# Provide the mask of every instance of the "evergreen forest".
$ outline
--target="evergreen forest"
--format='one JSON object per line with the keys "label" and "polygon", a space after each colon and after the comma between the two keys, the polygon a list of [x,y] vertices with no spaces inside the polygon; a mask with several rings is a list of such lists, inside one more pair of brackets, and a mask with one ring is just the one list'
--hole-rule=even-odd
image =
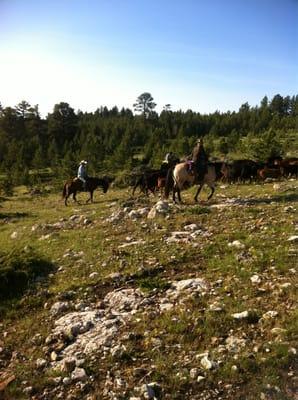
{"label": "evergreen forest", "polygon": [[0,105],[0,171],[2,179],[7,179],[12,185],[33,183],[40,179],[44,170],[50,171],[52,175],[59,179],[65,179],[75,175],[79,161],[84,158],[88,160],[89,174],[108,173],[120,175],[141,166],[158,167],[167,152],[172,151],[180,157],[189,155],[197,139],[203,137],[207,152],[214,158],[227,160],[245,158],[264,161],[271,156],[281,156],[285,157],[298,156],[298,95],[282,97],[279,93],[271,99],[265,96],[258,106],[252,107],[248,103],[242,104],[237,112],[222,112],[218,111],[208,114],[203,114],[190,110],[184,111],[172,111],[170,104],[165,105],[159,115],[155,110],[156,104],[150,93],[145,92],[136,99],[134,110],[102,107],[93,112],[75,111],[66,101],[55,105],[52,112],[42,119],[37,105],[33,106],[25,100],[13,107]]}

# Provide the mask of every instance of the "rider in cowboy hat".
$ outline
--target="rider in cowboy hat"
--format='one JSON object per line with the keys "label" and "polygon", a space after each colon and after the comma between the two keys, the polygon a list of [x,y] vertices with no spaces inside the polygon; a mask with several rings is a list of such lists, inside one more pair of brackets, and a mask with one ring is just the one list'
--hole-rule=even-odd
{"label": "rider in cowboy hat", "polygon": [[192,160],[194,163],[197,173],[197,178],[199,182],[203,180],[207,170],[208,157],[205,151],[203,144],[203,139],[201,138],[197,140],[197,143],[192,152]]}
{"label": "rider in cowboy hat", "polygon": [[83,183],[83,189],[86,190],[86,181],[88,176],[87,175],[87,167],[86,167],[88,163],[86,160],[82,160],[79,165],[77,176]]}

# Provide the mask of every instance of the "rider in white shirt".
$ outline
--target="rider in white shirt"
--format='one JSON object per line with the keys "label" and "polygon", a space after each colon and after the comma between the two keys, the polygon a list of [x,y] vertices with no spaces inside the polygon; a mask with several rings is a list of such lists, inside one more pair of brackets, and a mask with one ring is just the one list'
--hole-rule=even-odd
{"label": "rider in white shirt", "polygon": [[80,163],[78,170],[77,176],[83,183],[83,189],[86,190],[86,180],[88,176],[87,173],[87,161],[83,160]]}

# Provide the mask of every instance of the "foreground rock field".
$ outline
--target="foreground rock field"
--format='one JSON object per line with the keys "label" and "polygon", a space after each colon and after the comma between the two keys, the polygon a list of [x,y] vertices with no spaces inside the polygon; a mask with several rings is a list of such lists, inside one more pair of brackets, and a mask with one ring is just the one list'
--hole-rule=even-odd
{"label": "foreground rock field", "polygon": [[15,248],[33,248],[53,264],[53,270],[46,276],[36,278],[22,296],[0,302],[0,399],[65,399],[69,400],[122,399],[138,400],[149,399],[297,399],[297,314],[296,305],[298,224],[297,219],[298,181],[288,181],[258,185],[219,185],[211,202],[193,203],[193,189],[182,193],[184,204],[178,205],[155,197],[131,196],[128,190],[110,189],[106,195],[95,191],[95,202],[91,205],[84,205],[85,194],[80,194],[81,204],[65,207],[59,194],[32,195],[22,188],[11,198],[0,198],[0,236],[1,250],[9,251]]}

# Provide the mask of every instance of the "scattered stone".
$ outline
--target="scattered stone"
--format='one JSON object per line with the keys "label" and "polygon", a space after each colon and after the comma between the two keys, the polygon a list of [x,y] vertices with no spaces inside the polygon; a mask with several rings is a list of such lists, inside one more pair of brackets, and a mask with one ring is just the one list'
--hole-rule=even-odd
{"label": "scattered stone", "polygon": [[287,240],[290,242],[296,242],[294,243],[298,242],[298,235],[294,235],[290,236]]}
{"label": "scattered stone", "polygon": [[233,247],[237,249],[244,249],[245,247],[245,245],[238,240],[234,240],[233,242],[228,243],[229,248],[230,247]]}
{"label": "scattered stone", "polygon": [[76,365],[76,358],[72,357],[67,357],[69,358],[65,358],[62,362],[62,365],[61,370],[64,372],[69,373],[71,372],[75,369]]}
{"label": "scattered stone", "polygon": [[118,246],[119,250],[121,248],[124,248],[137,245],[145,244],[145,241],[140,239],[140,240],[128,242]]}
{"label": "scattered stone", "polygon": [[50,310],[50,312],[52,316],[56,316],[60,314],[69,309],[69,303],[67,302],[57,302],[53,304]]}
{"label": "scattered stone", "polygon": [[14,231],[10,236],[11,239],[17,239],[18,237],[18,232],[16,231]]}
{"label": "scattered stone", "polygon": [[84,369],[82,368],[76,367],[72,373],[71,376],[71,380],[75,382],[79,382],[86,381],[88,378],[86,373]]}
{"label": "scattered stone", "polygon": [[160,200],[155,204],[149,212],[147,216],[148,219],[153,219],[158,216],[166,216],[169,212],[169,205],[167,201]]}
{"label": "scattered stone", "polygon": [[278,313],[277,311],[273,311],[271,310],[267,312],[262,315],[262,318],[265,319],[271,319],[277,317]]}
{"label": "scattered stone", "polygon": [[249,315],[249,313],[246,309],[246,311],[244,311],[240,313],[236,313],[232,314],[232,317],[235,319],[241,320],[243,319],[247,319]]}
{"label": "scattered stone", "polygon": [[190,378],[193,379],[197,379],[197,378],[199,374],[199,369],[197,368],[192,368],[190,371]]}
{"label": "scattered stone", "polygon": [[47,362],[45,359],[39,358],[36,361],[36,365],[37,369],[42,369],[46,366]]}
{"label": "scattered stone", "polygon": [[246,344],[246,340],[241,338],[238,338],[234,336],[230,336],[225,340],[227,350],[230,352],[234,353],[238,353],[242,350],[241,349],[245,348]]}
{"label": "scattered stone", "polygon": [[52,361],[56,361],[58,357],[57,353],[54,351],[52,351],[50,355],[51,362]]}
{"label": "scattered stone", "polygon": [[207,355],[203,357],[200,362],[203,368],[207,370],[209,370],[213,368],[213,366],[214,366],[212,361],[208,359],[208,356]]}
{"label": "scattered stone", "polygon": [[141,393],[143,397],[147,400],[154,399],[156,399],[158,395],[161,390],[160,386],[155,382],[150,382],[152,383],[144,384],[141,388]]}
{"label": "scattered stone", "polygon": [[185,225],[184,228],[185,231],[189,231],[193,232],[200,229],[198,225],[194,223],[193,224]]}
{"label": "scattered stone", "polygon": [[132,219],[137,219],[141,218],[141,214],[137,211],[135,210],[133,210],[128,213],[128,217]]}
{"label": "scattered stone", "polygon": [[282,334],[285,333],[286,333],[286,329],[280,328],[281,327],[276,327],[272,329],[271,328],[271,332],[273,335],[277,335],[277,336]]}
{"label": "scattered stone", "polygon": [[253,275],[250,279],[253,284],[257,284],[261,282],[261,277],[260,279],[259,275]]}
{"label": "scattered stone", "polygon": [[92,272],[89,276],[90,279],[93,279],[98,277],[99,275],[99,273],[97,272]]}
{"label": "scattered stone", "polygon": [[29,386],[25,388],[24,387],[23,392],[24,394],[29,395],[33,392],[33,387],[31,386]]}

